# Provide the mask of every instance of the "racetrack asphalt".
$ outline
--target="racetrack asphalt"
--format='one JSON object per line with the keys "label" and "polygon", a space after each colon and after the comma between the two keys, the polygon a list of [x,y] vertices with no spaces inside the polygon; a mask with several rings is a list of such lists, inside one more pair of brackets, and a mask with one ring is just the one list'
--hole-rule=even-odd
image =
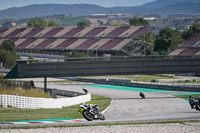
{"label": "racetrack asphalt", "polygon": [[[113,86],[107,85],[109,86],[103,85],[105,86],[99,85],[85,85],[85,86],[89,93],[110,97],[114,100],[113,101],[109,108],[104,114],[107,122],[128,122],[147,121],[151,121],[174,120],[195,120],[200,119],[200,112],[195,110],[191,109],[188,102],[172,96],[171,95],[179,93],[182,93],[179,91],[169,91],[163,90],[147,89],[150,91],[144,91],[145,88],[139,88],[129,87],[133,89],[123,89],[125,87],[121,86]],[[55,88],[63,90],[68,90],[72,91],[83,92],[82,89],[83,85],[76,85],[56,84],[48,84],[48,88]],[[146,99],[142,99],[139,95],[139,91],[143,91],[146,95]],[[42,84],[38,84],[36,85],[41,87],[44,85]],[[121,87],[122,89],[118,89]],[[98,103],[94,103],[97,104],[98,106]]]}
{"label": "racetrack asphalt", "polygon": [[[109,108],[104,112],[106,119],[105,121],[93,121],[92,123],[108,123],[129,122],[137,122],[158,121],[182,120],[200,120],[200,112],[195,110],[191,109],[188,102],[172,96],[174,94],[183,93],[179,91],[173,91],[159,90],[149,89],[145,92],[146,88],[142,88],[126,87],[121,86],[91,85],[81,85],[59,84],[48,84],[47,88],[56,88],[60,90],[66,90],[79,92],[83,92],[82,87],[85,86],[89,93],[110,97],[111,97],[113,101]],[[142,99],[139,95],[140,90],[145,93],[146,99]],[[42,83],[36,83],[35,85],[38,87],[42,87],[45,85]],[[92,122],[81,121],[80,124],[86,123],[90,123]],[[59,123],[54,124],[44,124],[47,125],[59,125]],[[33,124],[37,126],[42,124]],[[98,104],[99,103],[93,103]],[[80,122],[75,122],[78,123]],[[70,123],[65,123],[68,124]]]}

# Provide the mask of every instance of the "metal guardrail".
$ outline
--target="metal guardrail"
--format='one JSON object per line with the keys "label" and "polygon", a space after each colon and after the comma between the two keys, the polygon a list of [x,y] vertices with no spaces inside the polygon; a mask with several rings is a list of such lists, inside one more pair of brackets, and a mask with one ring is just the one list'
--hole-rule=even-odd
{"label": "metal guardrail", "polygon": [[[64,60],[65,61],[100,61],[111,60],[109,61],[115,60],[113,61],[120,60],[129,60],[146,59],[189,59],[187,58],[196,59],[200,59],[200,56],[199,55],[187,56],[117,56],[95,57],[80,57],[76,58],[78,57],[72,58],[66,58],[62,56],[55,55],[55,57],[48,55],[46,55],[38,54],[37,57],[44,58],[52,58],[50,59],[46,59],[40,60],[42,59],[38,60],[37,59],[31,60],[29,60],[29,63],[37,63],[54,62],[58,62],[62,61],[60,59]],[[26,61],[24,60],[17,60],[20,61]],[[58,60],[55,60],[56,59]]]}

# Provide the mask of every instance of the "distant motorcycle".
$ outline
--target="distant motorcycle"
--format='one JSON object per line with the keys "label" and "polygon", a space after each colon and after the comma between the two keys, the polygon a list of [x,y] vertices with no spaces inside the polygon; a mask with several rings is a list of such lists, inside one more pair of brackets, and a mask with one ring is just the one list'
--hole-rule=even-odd
{"label": "distant motorcycle", "polygon": [[85,119],[89,121],[101,119],[99,120],[105,120],[105,116],[99,112],[99,108],[96,106],[91,107],[93,108],[88,108],[88,106],[86,105],[81,104],[78,109],[78,111],[82,114]]}
{"label": "distant motorcycle", "polygon": [[200,98],[195,98],[191,96],[189,98],[189,103],[191,107],[191,109],[195,109],[199,111],[200,111]]}
{"label": "distant motorcycle", "polygon": [[140,92],[139,95],[143,98],[145,99],[146,98],[143,92]]}

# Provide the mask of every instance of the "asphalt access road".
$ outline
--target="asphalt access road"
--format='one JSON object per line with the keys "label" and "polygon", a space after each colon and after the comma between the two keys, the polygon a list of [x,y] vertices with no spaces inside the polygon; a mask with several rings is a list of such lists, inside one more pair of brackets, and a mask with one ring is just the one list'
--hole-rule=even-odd
{"label": "asphalt access road", "polygon": [[[111,89],[116,87],[104,88],[97,88],[96,86],[88,85],[77,85],[55,84],[48,84],[48,88],[56,88],[62,90],[67,90],[79,92],[83,92],[81,87],[85,86],[89,93],[105,96],[110,97],[114,100],[113,101],[109,108],[105,111],[104,116],[105,114],[106,120],[103,122],[129,122],[148,121],[152,121],[175,120],[199,120],[200,118],[200,112],[195,110],[191,109],[188,102],[171,96],[169,95],[175,94],[181,92],[173,91],[162,91],[158,90],[157,92],[152,91],[148,92],[144,92],[146,96],[146,99],[142,99],[139,95],[139,91],[147,91],[145,90],[139,89],[136,91],[124,90],[120,90],[118,86],[117,88],[119,89]],[[43,83],[37,83],[36,86],[41,87],[43,87]],[[99,104],[97,103],[93,103],[97,105]],[[102,121],[97,121],[100,122]]]}

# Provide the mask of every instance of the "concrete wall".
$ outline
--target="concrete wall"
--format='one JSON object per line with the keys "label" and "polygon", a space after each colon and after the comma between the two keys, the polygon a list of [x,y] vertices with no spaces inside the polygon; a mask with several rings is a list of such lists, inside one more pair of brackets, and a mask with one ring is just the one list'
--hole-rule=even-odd
{"label": "concrete wall", "polygon": [[168,74],[191,73],[199,73],[200,69],[200,59],[198,58],[184,58],[176,59],[172,58],[172,59],[168,58],[156,59],[152,58],[148,59],[128,59],[122,58],[124,59],[118,59],[114,60],[107,59],[109,60],[89,61],[90,60],[82,61],[72,61],[52,63],[46,63],[24,64],[17,64],[6,77],[7,78],[20,78],[53,77],[67,77],[82,76],[115,75],[126,75],[131,74],[129,75],[138,74]]}
{"label": "concrete wall", "polygon": [[57,99],[47,98],[40,98],[26,97],[22,96],[8,95],[0,95],[0,105],[2,105],[4,107],[11,106],[16,108],[27,109],[31,109],[48,108],[60,108],[69,106],[79,104],[83,102],[87,102],[91,100],[91,94],[86,94],[88,95],[83,95],[74,97],[62,98]]}

